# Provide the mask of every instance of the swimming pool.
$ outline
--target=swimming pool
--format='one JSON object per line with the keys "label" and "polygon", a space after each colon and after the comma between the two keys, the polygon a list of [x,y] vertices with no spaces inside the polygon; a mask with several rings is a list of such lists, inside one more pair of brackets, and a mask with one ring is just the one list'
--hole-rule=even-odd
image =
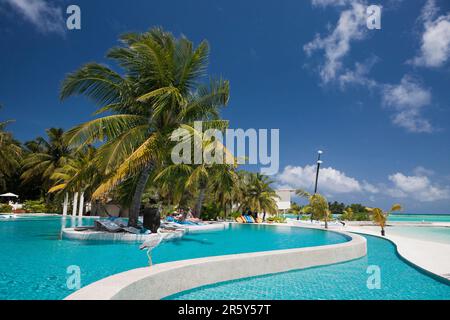
{"label": "swimming pool", "polygon": [[[338,264],[244,279],[231,281],[198,288],[183,292],[166,298],[180,300],[222,299],[226,300],[245,299],[284,299],[288,300],[315,299],[340,299],[351,300],[372,299],[376,300],[439,299],[450,299],[450,285],[441,282],[432,277],[421,272],[407,263],[398,256],[394,245],[388,241],[377,237],[362,235],[367,238],[368,256],[352,261]],[[379,266],[381,273],[381,289],[368,289],[367,284],[368,279],[367,268],[374,265]]]}
{"label": "swimming pool", "polygon": [[[44,217],[10,219],[0,222],[0,299],[61,299],[74,292],[67,288],[67,267],[74,265],[81,269],[81,285],[84,286],[113,274],[148,265],[146,253],[138,250],[139,243],[135,244],[104,242],[88,242],[65,240],[60,240],[61,226],[67,227],[79,224],[78,218]],[[284,249],[341,243],[349,240],[341,234],[309,229],[255,225],[243,225],[233,224],[224,231],[186,235],[182,240],[163,242],[153,253],[153,261],[156,263],[210,256],[238,253]],[[92,219],[83,219],[82,223],[86,225],[94,223]]]}

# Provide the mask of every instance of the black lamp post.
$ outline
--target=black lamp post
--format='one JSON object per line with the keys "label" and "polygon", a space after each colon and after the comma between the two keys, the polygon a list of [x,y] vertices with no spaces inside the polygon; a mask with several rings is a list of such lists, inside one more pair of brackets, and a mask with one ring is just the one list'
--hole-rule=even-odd
{"label": "black lamp post", "polygon": [[316,174],[315,185],[314,194],[316,194],[317,193],[318,181],[320,166],[320,165],[324,162],[320,160],[321,158],[321,154],[324,152],[320,150],[318,152],[317,169]]}
{"label": "black lamp post", "polygon": [[[324,152],[320,150],[318,152],[317,168],[316,173],[315,185],[314,192],[315,195],[317,193],[318,181],[320,166],[323,162],[319,159],[321,159],[321,154]],[[311,212],[311,223],[313,220],[313,215]]]}

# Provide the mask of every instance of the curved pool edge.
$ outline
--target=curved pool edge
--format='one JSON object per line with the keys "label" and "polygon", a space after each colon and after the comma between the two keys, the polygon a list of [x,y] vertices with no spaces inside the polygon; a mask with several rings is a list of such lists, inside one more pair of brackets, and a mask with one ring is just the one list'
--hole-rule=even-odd
{"label": "curved pool edge", "polygon": [[158,300],[171,295],[198,287],[226,281],[314,267],[349,261],[365,256],[367,252],[366,239],[359,235],[334,230],[330,232],[340,233],[351,240],[346,242],[337,244],[311,247],[236,254],[208,257],[157,264],[150,267],[138,268],[113,275],[93,283],[77,291],[65,298],[65,300]]}
{"label": "curved pool edge", "polygon": [[[447,273],[439,270],[430,265],[430,261],[426,261],[427,263],[421,258],[417,256],[418,246],[425,246],[423,249],[434,251],[432,247],[448,247],[450,250],[450,246],[435,242],[407,238],[399,236],[392,236],[388,235],[382,236],[376,233],[358,228],[357,230],[349,231],[351,233],[372,236],[388,241],[394,245],[398,257],[411,266],[424,274],[448,285],[450,285],[450,268]],[[413,251],[409,248],[413,246]]]}

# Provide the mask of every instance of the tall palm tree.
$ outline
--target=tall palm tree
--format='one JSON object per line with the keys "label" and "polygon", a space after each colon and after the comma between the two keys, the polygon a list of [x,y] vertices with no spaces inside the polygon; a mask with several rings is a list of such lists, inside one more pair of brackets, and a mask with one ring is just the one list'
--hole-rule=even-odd
{"label": "tall palm tree", "polygon": [[317,193],[315,194],[311,194],[306,191],[301,189],[297,189],[296,194],[301,197],[306,198],[309,202],[309,206],[308,211],[312,212],[311,213],[311,221],[314,217],[317,219],[323,219],[325,223],[325,228],[328,229],[328,221],[331,215],[331,213],[329,209],[329,205],[327,199],[323,196]]}
{"label": "tall palm tree", "polygon": [[47,190],[51,185],[51,177],[59,167],[61,168],[68,163],[71,155],[71,149],[63,139],[64,132],[63,129],[57,128],[51,128],[46,130],[49,140],[39,137],[32,141],[26,142],[25,145],[28,151],[22,163],[24,171],[21,176],[23,183],[27,183],[35,179],[39,179],[42,183],[45,190]]}
{"label": "tall palm tree", "polygon": [[381,227],[381,235],[385,237],[385,228],[387,220],[388,217],[390,213],[397,211],[401,211],[403,207],[399,204],[394,204],[391,208],[391,210],[385,213],[382,209],[378,208],[365,208],[368,210],[372,217],[372,219],[375,223]]}
{"label": "tall palm tree", "polygon": [[223,164],[218,164],[213,167],[212,170],[210,188],[213,196],[221,206],[224,214],[224,218],[227,219],[227,206],[232,207],[235,196],[235,192],[239,177],[236,173],[235,169],[235,165]]}
{"label": "tall palm tree", "polygon": [[167,153],[171,148],[170,134],[182,124],[188,124],[198,120],[219,119],[219,108],[227,104],[229,95],[229,83],[223,80],[210,80],[209,84],[199,84],[205,74],[208,58],[209,47],[206,41],[202,41],[196,48],[184,37],[178,39],[158,27],[142,34],[127,34],[121,37],[122,46],[111,49],[106,56],[122,68],[122,73],[115,72],[111,68],[95,63],[88,64],[66,77],[62,85],[61,94],[62,100],[74,95],[83,95],[91,99],[100,107],[96,114],[108,112],[107,115],[77,126],[68,133],[67,139],[70,143],[89,144],[95,141],[107,141],[99,148],[98,157],[103,159],[103,168],[109,177],[94,193],[94,198],[110,191],[120,183],[132,177],[136,177],[130,208],[129,225],[136,226],[142,197],[151,173],[159,167],[166,165]]}
{"label": "tall palm tree", "polygon": [[5,131],[6,127],[12,121],[4,121],[0,123],[0,188],[5,188],[6,183],[6,179],[12,176],[20,166],[20,162],[22,157],[22,149],[19,142],[15,140],[10,132]]}

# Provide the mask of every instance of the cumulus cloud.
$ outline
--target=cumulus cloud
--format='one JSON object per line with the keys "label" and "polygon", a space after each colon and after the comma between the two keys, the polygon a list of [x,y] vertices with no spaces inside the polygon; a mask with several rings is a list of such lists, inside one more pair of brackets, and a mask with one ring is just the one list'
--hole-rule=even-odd
{"label": "cumulus cloud", "polygon": [[0,0],[2,2],[7,4],[27,21],[33,24],[40,31],[44,33],[53,33],[64,34],[64,22],[62,14],[62,9],[53,5],[47,1],[41,0]]}
{"label": "cumulus cloud", "polygon": [[[341,171],[331,167],[321,169],[319,177],[319,187],[322,194],[332,197],[338,195],[342,197],[346,195],[356,195],[373,201],[375,196],[383,198],[387,197],[396,199],[400,198],[423,202],[429,202],[450,199],[450,186],[441,186],[430,179],[435,172],[418,165],[413,171],[414,175],[409,175],[399,172],[387,176],[385,181],[374,184],[370,183],[365,180],[360,181],[352,177]],[[306,165],[304,166],[287,166],[276,178],[276,183],[278,188],[291,189],[303,189],[312,191],[314,187],[316,169],[316,165]]]}
{"label": "cumulus cloud", "polygon": [[307,55],[310,56],[317,51],[324,51],[325,62],[319,67],[319,71],[321,79],[325,83],[335,80],[343,68],[343,60],[350,50],[352,41],[364,39],[367,33],[366,22],[366,6],[358,1],[347,1],[313,0],[313,4],[322,6],[333,5],[349,5],[349,8],[341,12],[340,17],[333,31],[328,35],[324,37],[317,34],[313,41],[305,44],[303,48]]}
{"label": "cumulus cloud", "polygon": [[389,193],[392,197],[403,198],[407,197],[412,198],[421,202],[428,202],[440,200],[450,199],[450,189],[447,187],[441,187],[437,184],[433,184],[428,177],[423,175],[417,176],[408,176],[401,173],[396,173],[389,176],[389,180],[393,183],[394,187],[389,189]]}
{"label": "cumulus cloud", "polygon": [[422,113],[423,109],[431,104],[432,97],[429,89],[425,88],[413,77],[406,75],[402,79],[400,83],[396,85],[384,85],[382,91],[382,99],[384,104],[394,110],[395,114],[392,118],[393,123],[411,132],[424,132],[428,133],[433,131],[433,128],[431,124],[428,120],[423,118]]}
{"label": "cumulus cloud", "polygon": [[421,21],[423,21],[424,29],[421,40],[421,46],[419,54],[409,62],[417,66],[432,67],[441,67],[449,60],[450,54],[450,13],[436,17],[439,10],[436,5],[435,0],[428,0],[423,9],[420,18]]}
{"label": "cumulus cloud", "polygon": [[[378,189],[374,186],[366,182],[361,183],[356,179],[348,176],[343,172],[331,167],[320,169],[319,182],[320,187],[323,193],[334,195],[335,194],[339,194],[366,191],[372,193],[377,193]],[[316,170],[316,166],[312,165],[307,165],[303,167],[299,166],[287,166],[277,177],[277,182],[281,185],[291,188],[312,189],[315,180]]]}

